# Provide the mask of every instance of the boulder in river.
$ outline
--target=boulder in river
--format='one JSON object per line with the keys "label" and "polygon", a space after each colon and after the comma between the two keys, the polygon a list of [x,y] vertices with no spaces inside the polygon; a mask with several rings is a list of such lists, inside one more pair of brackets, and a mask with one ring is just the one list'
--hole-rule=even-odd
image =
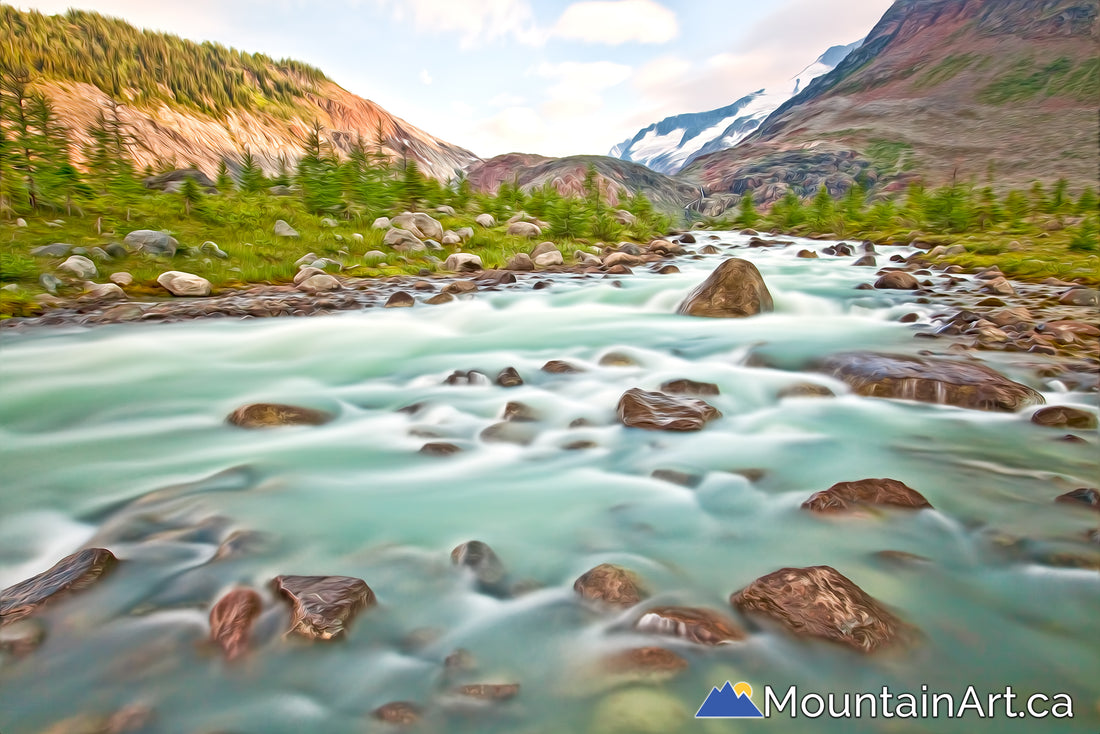
{"label": "boulder in river", "polygon": [[529,255],[525,253],[518,253],[510,258],[506,265],[506,269],[512,271],[531,271],[535,269],[535,264]]}
{"label": "boulder in river", "polygon": [[653,430],[690,431],[701,430],[707,422],[722,415],[718,410],[704,401],[688,398],[676,397],[657,392],[647,392],[633,387],[621,397],[618,406],[618,417],[625,426]]}
{"label": "boulder in river", "polygon": [[843,380],[857,393],[865,396],[904,399],[951,405],[972,409],[1012,412],[1032,404],[1042,404],[1044,400],[1041,394],[1029,387],[1013,381],[984,365],[943,359],[881,354],[869,352],[853,352],[830,356],[820,363],[819,369]]}
{"label": "boulder in river", "polygon": [[883,506],[914,509],[932,508],[931,504],[918,492],[897,480],[886,478],[872,478],[846,482],[839,482],[833,485],[829,489],[817,492],[802,504],[802,509],[820,513],[844,512],[866,506]]}
{"label": "boulder in river", "polygon": [[311,294],[339,290],[342,288],[340,280],[334,276],[322,272],[313,274],[302,281],[297,285],[297,289]]}
{"label": "boulder in river", "polygon": [[506,573],[503,564],[497,555],[488,544],[478,540],[471,540],[456,546],[451,553],[452,565],[465,567],[471,569],[479,585],[484,588],[495,589],[503,583]]}
{"label": "boulder in river", "polygon": [[584,599],[612,606],[625,607],[633,606],[648,596],[636,574],[620,566],[605,563],[597,566],[582,574],[575,582],[573,586],[574,591]]}
{"label": "boulder in river", "polygon": [[720,391],[718,386],[714,383],[700,382],[684,378],[664,382],[660,387],[661,392],[694,395],[718,395]]}
{"label": "boulder in river", "polygon": [[395,701],[383,705],[373,710],[371,715],[376,719],[391,725],[403,727],[418,724],[423,716],[423,708],[415,703],[404,701]]}
{"label": "boulder in river", "polygon": [[397,291],[390,296],[384,306],[386,308],[392,308],[411,307],[415,304],[415,300],[411,294],[403,291]]}
{"label": "boulder in river", "polygon": [[227,660],[235,660],[247,651],[252,627],[262,608],[261,597],[253,589],[238,588],[229,592],[216,603],[211,610],[209,617],[211,641],[221,648]]}
{"label": "boulder in river", "polygon": [[1081,429],[1097,429],[1098,421],[1096,415],[1085,410],[1068,406],[1049,406],[1038,410],[1031,417],[1031,422],[1047,427]]}
{"label": "boulder in river", "polygon": [[746,635],[731,619],[713,610],[699,607],[663,606],[647,610],[636,622],[634,628],[640,631],[675,636],[698,644],[713,645],[743,639]]}
{"label": "boulder in river", "polygon": [[1082,487],[1070,491],[1056,497],[1055,502],[1080,506],[1100,511],[1100,490],[1093,488],[1088,488]]}
{"label": "boulder in river", "polygon": [[48,570],[0,591],[0,626],[5,626],[32,615],[45,606],[71,593],[85,589],[97,582],[117,565],[118,560],[111,551],[101,548],[88,548],[65,557]]}
{"label": "boulder in river", "polygon": [[524,384],[522,377],[514,367],[509,366],[502,369],[496,379],[496,384],[503,387],[516,387]]}
{"label": "boulder in river", "polygon": [[703,283],[690,293],[680,305],[677,314],[708,317],[743,317],[773,310],[773,299],[756,266],[749,261],[737,258],[730,258],[721,264]]}
{"label": "boulder in river", "polygon": [[818,638],[842,644],[861,652],[871,653],[895,644],[909,635],[909,627],[850,580],[829,565],[802,568],[784,568],[759,578],[730,597],[731,604],[743,614],[767,618],[778,623],[797,636]]}
{"label": "boulder in river", "polygon": [[893,271],[888,271],[878,278],[874,284],[875,289],[917,290],[920,286],[915,276],[903,271],[895,270]]}
{"label": "boulder in river", "polygon": [[328,640],[341,636],[354,617],[364,608],[377,604],[374,592],[362,579],[344,576],[307,576],[279,575],[272,580],[272,587],[290,602],[292,609],[291,631],[309,639]]}
{"label": "boulder in river", "polygon": [[583,370],[563,360],[550,360],[543,365],[541,369],[546,372],[554,374],[571,374],[583,372]]}
{"label": "boulder in river", "polygon": [[264,428],[291,425],[321,425],[332,420],[332,414],[320,410],[285,404],[261,403],[243,405],[228,416],[227,421],[232,424],[244,428]]}

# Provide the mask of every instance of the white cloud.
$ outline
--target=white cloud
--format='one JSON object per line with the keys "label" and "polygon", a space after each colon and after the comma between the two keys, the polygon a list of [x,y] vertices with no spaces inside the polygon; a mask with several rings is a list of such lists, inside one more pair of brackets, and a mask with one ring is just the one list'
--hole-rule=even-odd
{"label": "white cloud", "polygon": [[602,106],[602,92],[627,80],[633,74],[630,66],[607,61],[594,62],[564,62],[556,64],[543,63],[534,69],[539,76],[555,81],[546,91],[548,98],[544,106],[545,111],[555,116],[580,115]]}
{"label": "white cloud", "polygon": [[502,92],[494,96],[488,101],[488,105],[495,108],[514,107],[524,106],[527,100],[521,96]]}
{"label": "white cloud", "polygon": [[560,37],[588,42],[615,45],[633,41],[643,43],[665,43],[677,37],[679,29],[676,13],[652,0],[586,0],[568,6],[553,28],[552,35]]}
{"label": "white cloud", "polygon": [[419,74],[419,78],[422,83],[426,85],[430,85],[433,80],[430,74],[427,69],[422,69]]}
{"label": "white cloud", "polygon": [[478,126],[477,132],[491,142],[494,147],[500,150],[511,150],[524,152],[536,149],[544,144],[548,133],[548,129],[541,116],[531,107],[509,107],[482,121]]}
{"label": "white cloud", "polygon": [[478,44],[504,37],[511,37],[520,42],[530,45],[537,45],[543,42],[544,35],[536,26],[532,9],[527,0],[376,0],[381,6],[392,8],[392,16],[399,21],[410,19],[419,31],[434,33],[455,33],[459,35],[461,44],[464,48],[471,48]]}

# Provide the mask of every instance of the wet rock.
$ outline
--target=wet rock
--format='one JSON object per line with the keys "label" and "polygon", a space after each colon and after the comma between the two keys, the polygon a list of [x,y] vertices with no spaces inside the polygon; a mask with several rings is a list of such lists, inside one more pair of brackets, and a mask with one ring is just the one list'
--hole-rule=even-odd
{"label": "wet rock", "polygon": [[220,543],[213,560],[222,560],[240,558],[265,552],[271,548],[275,543],[272,537],[265,533],[252,530],[235,530]]}
{"label": "wet rock", "polygon": [[706,317],[743,317],[773,310],[773,300],[757,268],[751,262],[737,258],[730,258],[721,264],[703,283],[690,293],[677,310],[677,314]]}
{"label": "wet rock", "polygon": [[646,262],[644,258],[624,252],[614,252],[609,255],[602,261],[604,266],[610,268],[617,265],[634,266],[640,265]]}
{"label": "wet rock", "polygon": [[801,382],[781,388],[777,394],[777,398],[800,397],[834,397],[835,393],[828,387],[814,383],[805,382]]}
{"label": "wet rock", "polygon": [[650,474],[652,478],[667,482],[688,488],[694,488],[701,484],[703,477],[699,475],[670,469],[657,469]]}
{"label": "wet rock", "polygon": [[721,249],[714,245],[708,244],[700,248],[698,252],[703,255],[716,255],[721,253]]}
{"label": "wet rock", "polygon": [[502,562],[489,545],[479,540],[471,540],[456,546],[450,554],[452,565],[470,568],[479,586],[483,589],[496,591],[500,589],[505,580],[506,572]]}
{"label": "wet rock", "polygon": [[449,283],[443,288],[442,292],[452,294],[462,294],[474,292],[478,290],[477,284],[471,280],[457,280]]}
{"label": "wet rock", "polygon": [[508,262],[505,266],[507,270],[514,271],[533,271],[535,268],[535,264],[529,255],[525,253],[516,253]]}
{"label": "wet rock", "polygon": [[411,307],[415,304],[415,300],[411,294],[403,291],[397,291],[390,296],[384,306],[386,308],[396,308]]}
{"label": "wet rock", "polygon": [[375,718],[388,724],[399,726],[410,726],[419,723],[423,716],[423,708],[415,703],[404,701],[396,701],[385,704],[374,710],[371,715]]}
{"label": "wet rock", "polygon": [[759,578],[730,597],[731,604],[743,614],[764,617],[778,623],[797,636],[818,638],[842,644],[860,652],[872,653],[900,642],[910,634],[909,627],[846,577],[830,566],[815,566],[804,568],[784,568]]}
{"label": "wet rock", "polygon": [[1086,507],[1100,511],[1100,491],[1095,488],[1078,488],[1060,495],[1054,499],[1057,502]]}
{"label": "wet rock", "polygon": [[374,593],[362,579],[344,576],[305,576],[279,575],[271,582],[274,589],[290,602],[292,609],[291,631],[309,639],[328,640],[342,636],[347,626],[363,608],[377,604]]}
{"label": "wet rock", "polygon": [[618,352],[609,352],[601,357],[598,363],[602,366],[619,367],[625,367],[638,366],[638,362],[631,356]]}
{"label": "wet rock", "polygon": [[209,617],[211,641],[221,648],[227,660],[232,661],[247,652],[252,626],[262,610],[262,602],[258,593],[251,589],[239,588],[231,591],[221,598],[211,610]]}
{"label": "wet rock", "polygon": [[1059,303],[1064,305],[1087,306],[1095,306],[1100,305],[1100,290],[1078,287],[1065,291],[1059,298]]}
{"label": "wet rock", "polygon": [[0,626],[6,626],[32,615],[45,606],[53,603],[71,593],[78,592],[92,586],[117,565],[118,560],[111,551],[101,548],[88,548],[65,557],[48,570],[0,591]]}
{"label": "wet rock", "polygon": [[913,323],[919,320],[920,317],[917,313],[912,312],[905,314],[898,319],[899,323]]}
{"label": "wet rock", "polygon": [[423,445],[419,451],[419,453],[431,456],[449,456],[461,452],[462,449],[454,444],[445,442],[430,442]]}
{"label": "wet rock", "polygon": [[466,371],[456,370],[449,375],[443,382],[447,385],[468,385],[481,386],[489,384],[489,379],[484,373],[474,370]]}
{"label": "wet rock", "polygon": [[700,382],[684,378],[664,382],[660,387],[661,392],[678,394],[699,395],[719,395],[719,389],[715,383]]}
{"label": "wet rock", "polygon": [[212,291],[212,284],[206,279],[197,275],[181,271],[166,271],[158,276],[157,282],[174,296],[181,297],[200,297],[209,296]]}
{"label": "wet rock", "polygon": [[634,626],[638,631],[673,636],[699,644],[716,645],[745,638],[745,633],[729,618],[713,610],[696,607],[662,606],[647,610],[637,621]]}
{"label": "wet rock", "polygon": [[867,506],[881,506],[916,509],[931,508],[931,504],[919,493],[898,480],[883,478],[836,483],[828,489],[815,493],[801,505],[802,509],[820,513],[843,512]]}
{"label": "wet rock", "polygon": [[554,374],[573,374],[583,372],[583,370],[567,362],[560,360],[550,360],[543,365],[541,369],[546,372]]}
{"label": "wet rock", "polygon": [[894,270],[887,272],[877,279],[874,284],[874,288],[879,289],[888,289],[915,290],[919,288],[919,284],[916,278],[907,272]]}
{"label": "wet rock", "polygon": [[1059,406],[1042,407],[1032,415],[1030,420],[1035,424],[1048,427],[1082,429],[1097,429],[1098,421],[1096,415],[1088,411],[1068,406]]}
{"label": "wet rock", "polygon": [[659,274],[675,274],[681,272],[677,266],[673,265],[666,265],[655,271]]}
{"label": "wet rock", "polygon": [[601,660],[601,668],[608,673],[619,674],[627,673],[654,674],[665,676],[675,675],[687,669],[689,665],[687,660],[675,653],[664,648],[651,646],[629,649],[609,655]]}
{"label": "wet rock", "polygon": [[237,409],[226,418],[229,423],[241,427],[250,429],[292,425],[322,425],[332,420],[334,416],[330,413],[320,410],[284,404],[264,403],[244,405]]}
{"label": "wet rock", "polygon": [[876,267],[877,263],[876,258],[872,254],[867,254],[862,256],[852,263],[853,266],[864,267]]}
{"label": "wet rock", "polygon": [[450,293],[443,292],[435,295],[423,301],[427,305],[439,305],[451,302],[455,300],[455,296]]}
{"label": "wet rock", "polygon": [[625,426],[653,430],[690,431],[701,430],[708,421],[718,418],[722,415],[716,408],[700,400],[670,396],[657,392],[647,392],[634,387],[623,394],[618,405],[618,417]]}
{"label": "wet rock", "polygon": [[817,253],[813,251],[806,249],[801,249],[796,255],[796,257],[804,259],[818,259],[819,257]]}
{"label": "wet rock", "polygon": [[274,234],[280,237],[295,238],[299,237],[299,233],[285,221],[279,218],[274,225]]}
{"label": "wet rock", "polygon": [[1044,403],[1043,397],[1031,388],[1011,380],[983,365],[939,359],[861,352],[833,355],[822,362],[819,369],[846,381],[856,393],[866,396],[904,399],[952,405],[972,409],[1013,412],[1028,405]]}
{"label": "wet rock", "polygon": [[523,446],[531,445],[537,434],[535,430],[529,426],[507,421],[503,421],[490,425],[479,434],[480,439],[488,443],[508,443]]}
{"label": "wet rock", "polygon": [[506,404],[502,414],[503,420],[517,422],[532,422],[537,421],[539,417],[535,410],[523,403],[516,401],[511,401]]}
{"label": "wet rock", "polygon": [[496,384],[503,387],[515,387],[525,384],[522,378],[514,367],[506,367],[501,370],[496,379]]}
{"label": "wet rock", "polygon": [[455,253],[448,256],[443,265],[444,269],[455,272],[480,271],[483,267],[481,259],[478,255],[470,253]]}
{"label": "wet rock", "polygon": [[575,582],[573,586],[574,591],[584,599],[612,606],[625,607],[633,606],[648,596],[636,574],[619,566],[605,563],[597,566],[581,575]]}
{"label": "wet rock", "polygon": [[684,723],[692,721],[692,714],[675,695],[649,686],[628,688],[611,693],[597,704],[588,729],[589,734],[666,734],[688,730]]}
{"label": "wet rock", "polygon": [[1011,283],[1003,277],[999,277],[988,281],[982,286],[981,290],[995,295],[1006,296],[1016,295],[1016,292]]}
{"label": "wet rock", "polygon": [[36,650],[46,638],[46,627],[39,621],[32,618],[26,618],[0,626],[0,652],[19,658],[25,657]]}
{"label": "wet rock", "polygon": [[510,700],[518,695],[520,691],[520,685],[516,683],[502,684],[481,684],[468,684],[455,687],[451,690],[458,695],[472,698],[488,702],[501,702]]}

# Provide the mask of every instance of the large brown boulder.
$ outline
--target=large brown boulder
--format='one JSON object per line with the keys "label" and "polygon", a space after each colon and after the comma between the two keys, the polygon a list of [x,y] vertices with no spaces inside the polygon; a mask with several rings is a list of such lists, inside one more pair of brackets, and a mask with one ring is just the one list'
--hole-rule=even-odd
{"label": "large brown boulder", "polygon": [[242,406],[228,416],[227,421],[232,424],[244,428],[262,428],[291,425],[321,425],[332,420],[333,416],[327,412],[304,407],[282,404],[259,403]]}
{"label": "large brown boulder", "polygon": [[1045,402],[1041,394],[1029,387],[1013,381],[984,365],[941,359],[882,354],[867,352],[854,352],[831,356],[819,364],[820,370],[833,375],[848,383],[856,393],[866,396],[904,399],[952,405],[972,409],[1013,412],[1026,406]]}
{"label": "large brown boulder", "polygon": [[919,283],[915,277],[907,272],[894,270],[886,272],[874,283],[874,288],[879,289],[915,290],[920,287]]}
{"label": "large brown boulder", "polygon": [[636,574],[624,568],[611,564],[600,564],[580,576],[575,582],[573,588],[582,598],[613,606],[626,607],[632,606],[648,596]]}
{"label": "large brown boulder", "polygon": [[847,578],[828,565],[803,568],[784,568],[759,578],[743,589],[731,595],[730,603],[743,614],[764,617],[778,623],[797,636],[818,638],[842,644],[861,652],[871,653],[899,642],[910,635],[909,627]]}
{"label": "large brown boulder", "polygon": [[814,494],[801,505],[802,509],[823,513],[843,512],[866,506],[883,506],[918,509],[931,508],[931,504],[919,493],[898,480],[886,478],[877,479],[873,478],[847,482],[839,482],[827,489]]}
{"label": "large brown boulder", "polygon": [[745,634],[731,619],[711,609],[696,607],[665,606],[648,609],[635,623],[636,630],[674,636],[700,644],[715,645],[744,638]]}
{"label": "large brown boulder", "polygon": [[688,398],[676,397],[657,392],[647,392],[633,387],[621,397],[618,406],[618,417],[625,426],[653,430],[690,431],[701,430],[707,422],[722,416],[718,410],[704,401]]}
{"label": "large brown boulder", "polygon": [[1050,406],[1036,411],[1031,417],[1031,422],[1048,427],[1082,429],[1093,429],[1097,427],[1098,423],[1096,415],[1088,411],[1068,406]]}
{"label": "large brown boulder", "polygon": [[290,602],[292,609],[291,631],[309,639],[328,640],[341,636],[352,619],[364,608],[377,604],[374,593],[364,581],[358,578],[342,576],[305,576],[281,575],[272,580],[272,587]]}
{"label": "large brown boulder", "polygon": [[744,317],[772,311],[774,307],[772,297],[758,269],[749,261],[737,258],[730,258],[717,267],[706,280],[686,297],[677,310],[677,314],[706,317]]}
{"label": "large brown boulder", "polygon": [[5,626],[32,615],[45,606],[71,593],[80,591],[94,584],[117,565],[118,559],[108,550],[101,548],[88,548],[65,557],[48,570],[0,591],[0,626]]}
{"label": "large brown boulder", "polygon": [[252,625],[261,612],[262,604],[259,594],[251,589],[239,588],[231,591],[221,598],[212,608],[209,616],[211,641],[220,647],[228,660],[233,660],[247,651]]}

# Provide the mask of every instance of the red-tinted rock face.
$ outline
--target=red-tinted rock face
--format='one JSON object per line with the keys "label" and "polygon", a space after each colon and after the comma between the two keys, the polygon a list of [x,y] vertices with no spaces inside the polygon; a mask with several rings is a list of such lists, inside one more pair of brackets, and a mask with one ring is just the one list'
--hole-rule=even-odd
{"label": "red-tinted rock face", "polygon": [[221,648],[228,660],[234,660],[247,651],[252,626],[262,609],[262,604],[259,594],[252,589],[233,589],[220,599],[211,610],[209,618],[211,640]]}

